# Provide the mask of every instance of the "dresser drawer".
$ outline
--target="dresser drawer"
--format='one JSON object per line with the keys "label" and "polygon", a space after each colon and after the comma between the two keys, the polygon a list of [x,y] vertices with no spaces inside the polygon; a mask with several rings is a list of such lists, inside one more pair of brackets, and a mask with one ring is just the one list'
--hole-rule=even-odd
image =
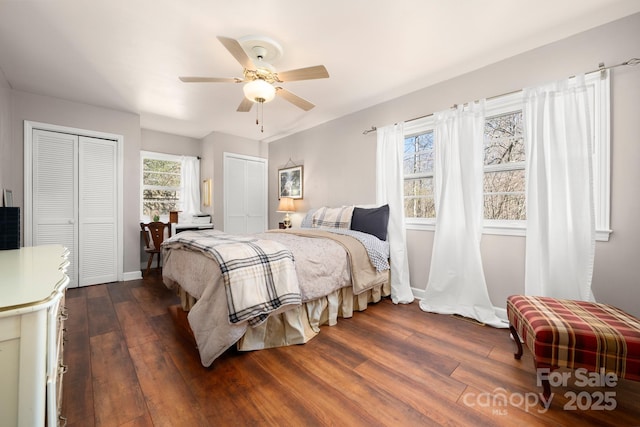
{"label": "dresser drawer", "polygon": [[58,310],[58,313],[56,317],[56,340],[55,358],[52,360],[57,360],[54,366],[58,366],[62,364],[63,360],[62,356],[63,352],[64,343],[66,339],[65,334],[66,331],[65,326],[65,322],[68,317],[68,311],[65,305],[65,295],[63,294]]}
{"label": "dresser drawer", "polygon": [[53,311],[51,320],[53,324],[51,328],[53,345],[52,345],[48,368],[47,401],[47,416],[48,424],[62,426],[66,424],[66,420],[61,416],[63,375],[67,372],[67,367],[64,363],[64,344],[66,339],[65,334],[65,322],[68,316],[68,312],[65,303],[65,293],[63,292],[58,305]]}

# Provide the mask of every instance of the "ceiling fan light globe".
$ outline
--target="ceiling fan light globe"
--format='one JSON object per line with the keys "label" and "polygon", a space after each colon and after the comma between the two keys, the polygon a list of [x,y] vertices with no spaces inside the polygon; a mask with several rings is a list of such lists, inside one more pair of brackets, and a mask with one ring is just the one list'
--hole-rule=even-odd
{"label": "ceiling fan light globe", "polygon": [[243,90],[245,97],[250,100],[254,102],[267,102],[271,101],[275,97],[276,91],[275,87],[267,82],[260,79],[256,79],[244,85]]}

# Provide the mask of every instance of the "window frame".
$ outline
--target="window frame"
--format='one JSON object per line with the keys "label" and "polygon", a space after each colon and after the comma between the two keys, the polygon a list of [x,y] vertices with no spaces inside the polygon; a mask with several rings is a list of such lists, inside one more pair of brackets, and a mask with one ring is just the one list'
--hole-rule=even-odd
{"label": "window frame", "polygon": [[[610,75],[609,70],[585,74],[585,83],[594,89],[589,93],[593,95],[594,119],[592,126],[592,133],[594,142],[593,153],[593,170],[596,241],[608,241],[611,233],[610,224]],[[524,109],[522,90],[488,99],[485,104],[486,116],[489,117]],[[515,236],[526,236],[526,220],[492,220],[484,219],[483,226],[483,234]],[[433,114],[425,117],[405,123],[403,136],[407,137],[426,132],[435,128],[435,118]],[[405,218],[406,229],[435,231],[436,218]],[[484,167],[485,173],[488,167]]]}
{"label": "window frame", "polygon": [[[404,174],[403,179],[404,182],[411,179],[415,179],[430,178],[433,180],[435,177],[435,169],[430,172],[422,172],[418,173]],[[415,137],[426,134],[430,132],[433,134],[433,128],[428,128],[430,129],[420,131],[415,133],[407,134],[405,130],[404,139],[412,137]],[[426,220],[435,221],[435,218],[426,218],[406,217],[406,219],[417,220]],[[433,197],[435,200],[435,193]]]}
{"label": "window frame", "polygon": [[[413,136],[435,131],[435,115],[430,115],[425,117],[408,122],[404,124],[404,132],[403,139]],[[425,218],[405,217],[405,225],[407,229],[428,230],[435,230],[436,218]],[[430,176],[435,179],[435,168],[433,173],[429,173],[411,174],[410,178],[426,177]],[[403,182],[407,177],[408,176],[403,176]]]}
{"label": "window frame", "polygon": [[[512,93],[487,100],[485,107],[485,117],[492,117],[512,113],[518,111],[522,111],[524,107],[522,91]],[[485,218],[483,222],[483,234],[513,235],[519,235],[524,236],[526,232],[526,220],[505,220],[487,219]],[[519,169],[524,168],[526,175],[526,151],[524,165],[504,165],[498,170]],[[483,166],[484,173],[494,169],[492,166]],[[525,191],[525,204],[526,202],[526,189]]]}
{"label": "window frame", "polygon": [[[168,161],[172,161],[182,163],[182,155],[175,155],[157,152],[145,151],[140,151],[140,186],[139,209],[140,220],[144,222],[152,220],[152,219],[144,213],[144,192],[145,188],[162,189],[169,189],[178,191],[182,191],[182,182],[180,177],[180,185],[177,187],[153,186],[145,186],[144,181],[144,159],[150,159]],[[169,222],[169,214],[160,214],[160,221],[165,222]]]}

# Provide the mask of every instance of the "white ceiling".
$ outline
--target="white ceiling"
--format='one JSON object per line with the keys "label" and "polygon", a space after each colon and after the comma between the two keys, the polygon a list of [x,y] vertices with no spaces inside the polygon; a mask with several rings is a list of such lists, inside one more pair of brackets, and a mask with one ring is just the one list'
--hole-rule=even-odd
{"label": "white ceiling", "polygon": [[[371,106],[511,56],[640,11],[640,0],[324,0],[320,1],[285,0],[0,0],[0,69],[13,89],[52,96],[139,114],[143,128],[199,138],[216,131],[258,140],[270,141]],[[249,113],[235,112],[242,98],[242,85],[229,83],[182,83],[177,76],[242,77],[242,68],[215,37],[221,35],[237,39],[251,34],[274,38],[283,47],[283,56],[272,64],[280,71],[322,64],[329,70],[330,79],[283,83],[285,88],[317,105],[307,113],[278,97],[264,106],[264,133],[255,125],[256,107]]]}

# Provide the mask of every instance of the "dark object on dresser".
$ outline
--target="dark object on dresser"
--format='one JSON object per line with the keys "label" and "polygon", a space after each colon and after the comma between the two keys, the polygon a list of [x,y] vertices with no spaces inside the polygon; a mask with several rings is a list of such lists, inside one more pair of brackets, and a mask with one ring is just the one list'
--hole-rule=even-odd
{"label": "dark object on dresser", "polygon": [[15,249],[20,249],[20,207],[2,207],[0,210],[0,250]]}

